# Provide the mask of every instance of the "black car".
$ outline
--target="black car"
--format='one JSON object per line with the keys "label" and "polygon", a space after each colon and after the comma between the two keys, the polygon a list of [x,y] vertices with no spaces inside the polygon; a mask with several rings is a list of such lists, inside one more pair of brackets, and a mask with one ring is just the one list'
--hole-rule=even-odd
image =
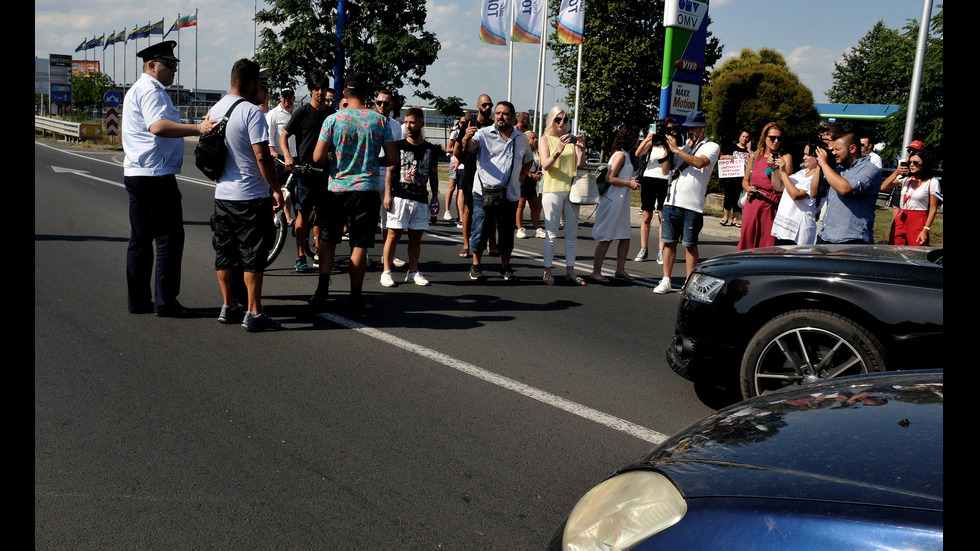
{"label": "black car", "polygon": [[916,371],[838,378],[803,387],[792,387],[727,407],[676,434],[634,464],[614,474],[582,497],[554,536],[548,551],[689,549],[748,550],[870,550],[893,549],[941,550],[943,546],[943,376],[941,371]]}
{"label": "black car", "polygon": [[792,385],[807,384],[822,379],[870,372],[936,367],[944,351],[942,249],[872,245],[821,245],[813,246],[759,248],[722,255],[700,262],[687,282],[679,305],[674,338],[666,353],[672,370],[700,385],[740,390],[744,399]]}

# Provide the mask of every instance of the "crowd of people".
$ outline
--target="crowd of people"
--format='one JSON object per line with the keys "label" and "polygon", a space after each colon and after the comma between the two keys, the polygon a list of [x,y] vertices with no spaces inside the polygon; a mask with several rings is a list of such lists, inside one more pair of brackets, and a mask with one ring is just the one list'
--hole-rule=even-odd
{"label": "crowd of people", "polygon": [[[264,69],[244,58],[232,67],[229,91],[198,125],[182,124],[166,92],[179,64],[169,40],[138,52],[144,62],[142,77],[125,96],[123,124],[126,187],[130,195],[131,237],[127,257],[129,312],[184,317],[193,313],[178,302],[183,236],[180,196],[174,176],[181,168],[182,138],[222,130],[227,150],[216,179],[214,230],[215,268],[223,302],[218,319],[257,332],[282,328],[262,310],[262,277],[272,238],[272,213],[285,205],[281,186],[294,171],[287,221],[293,224],[297,248],[296,271],[318,270],[317,285],[308,303],[317,311],[327,309],[338,244],[349,241],[350,305],[358,311],[372,308],[362,295],[369,257],[380,225],[383,249],[380,285],[395,287],[395,269],[408,265],[404,282],[422,286],[431,284],[420,267],[422,234],[438,217],[441,203],[444,220],[451,223],[454,204],[464,243],[459,255],[470,263],[468,278],[485,281],[484,256],[500,256],[499,274],[506,282],[517,279],[511,260],[515,239],[544,238],[541,282],[554,286],[553,260],[560,232],[564,238],[565,285],[586,286],[588,281],[575,273],[579,209],[571,194],[586,165],[586,136],[571,134],[568,112],[557,105],[550,110],[540,135],[530,130],[530,118],[507,101],[493,102],[488,93],[478,97],[476,113],[464,112],[448,139],[449,179],[445,196],[440,196],[438,169],[440,149],[425,139],[423,109],[414,107],[403,110],[403,123],[394,118],[394,94],[383,90],[372,97],[364,74],[348,74],[340,98],[320,73],[307,77],[310,102],[296,107],[292,88],[281,89],[277,107],[269,109],[270,91]],[[626,124],[617,130],[612,144],[591,235],[596,243],[590,282],[607,283],[602,267],[610,245],[617,240],[614,277],[626,283],[635,279],[626,269],[631,243],[631,191],[640,190],[642,217],[638,261],[648,260],[653,213],[659,217],[657,259],[664,271],[654,293],[670,293],[678,243],[684,245],[687,277],[697,264],[708,182],[719,158],[745,170],[740,175],[722,179],[725,195],[723,225],[742,226],[738,249],[787,244],[872,243],[875,202],[879,191],[898,190],[890,243],[926,246],[942,194],[929,155],[920,142],[913,142],[898,170],[882,183],[881,161],[870,154],[870,140],[839,128],[827,128],[821,138],[805,145],[799,171],[786,147],[784,129],[775,122],[765,125],[754,148],[747,130],[724,149],[707,138],[704,114],[693,113],[681,120],[659,120],[643,134]],[[396,258],[397,245],[407,232],[407,262]],[[156,290],[149,289],[156,242]],[[307,259],[308,241],[313,241],[316,256]],[[525,229],[524,211],[529,209],[531,229]]]}

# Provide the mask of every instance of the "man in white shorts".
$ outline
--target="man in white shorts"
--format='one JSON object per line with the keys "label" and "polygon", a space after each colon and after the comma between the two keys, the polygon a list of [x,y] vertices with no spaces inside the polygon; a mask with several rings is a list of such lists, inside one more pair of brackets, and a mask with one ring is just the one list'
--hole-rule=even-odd
{"label": "man in white shorts", "polygon": [[387,218],[387,230],[383,254],[384,269],[380,282],[384,287],[395,286],[391,271],[394,264],[395,250],[403,232],[408,229],[409,240],[408,249],[408,271],[405,281],[426,287],[430,283],[419,269],[420,243],[424,231],[429,225],[429,203],[438,199],[437,147],[423,139],[424,114],[421,109],[413,107],[406,110],[405,119],[406,138],[395,142],[395,146],[399,153],[398,168],[393,167],[387,171],[383,204]]}

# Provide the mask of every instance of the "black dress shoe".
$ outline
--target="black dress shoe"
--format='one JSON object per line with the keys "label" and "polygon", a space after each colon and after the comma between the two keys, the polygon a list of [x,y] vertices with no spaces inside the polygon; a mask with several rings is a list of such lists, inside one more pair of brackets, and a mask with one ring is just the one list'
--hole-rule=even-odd
{"label": "black dress shoe", "polygon": [[192,310],[185,307],[176,301],[171,304],[156,310],[156,315],[160,317],[179,318],[190,318],[195,316],[195,312]]}

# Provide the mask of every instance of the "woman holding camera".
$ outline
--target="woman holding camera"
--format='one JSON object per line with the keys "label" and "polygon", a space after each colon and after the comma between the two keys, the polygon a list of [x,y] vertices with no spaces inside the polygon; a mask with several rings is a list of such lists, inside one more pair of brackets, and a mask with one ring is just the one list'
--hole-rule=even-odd
{"label": "woman holding camera", "polygon": [[574,273],[579,206],[570,202],[569,197],[572,182],[579,168],[585,165],[585,150],[584,137],[570,135],[567,129],[570,124],[568,116],[562,108],[555,106],[548,112],[546,128],[538,145],[541,169],[543,173],[542,196],[541,200],[545,226],[546,238],[543,246],[544,282],[553,286],[555,281],[552,271],[553,258],[560,221],[564,214],[565,224],[565,244],[566,284],[584,286],[586,282]]}
{"label": "woman holding camera", "polygon": [[[770,122],[764,127],[756,151],[750,159],[743,179],[742,186],[747,195],[743,210],[741,234],[737,250],[775,246],[775,238],[772,233],[773,222],[775,218],[783,184],[780,172],[794,166],[792,156],[782,151],[784,132],[781,126],[774,122]],[[780,158],[782,163],[776,163]]]}
{"label": "woman holding camera", "polygon": [[905,161],[900,163],[898,168],[882,184],[881,191],[885,191],[901,185],[901,199],[890,230],[889,245],[929,246],[931,226],[938,211],[939,199],[934,193],[939,187],[939,179],[933,176],[931,156],[926,150],[913,150]]}

